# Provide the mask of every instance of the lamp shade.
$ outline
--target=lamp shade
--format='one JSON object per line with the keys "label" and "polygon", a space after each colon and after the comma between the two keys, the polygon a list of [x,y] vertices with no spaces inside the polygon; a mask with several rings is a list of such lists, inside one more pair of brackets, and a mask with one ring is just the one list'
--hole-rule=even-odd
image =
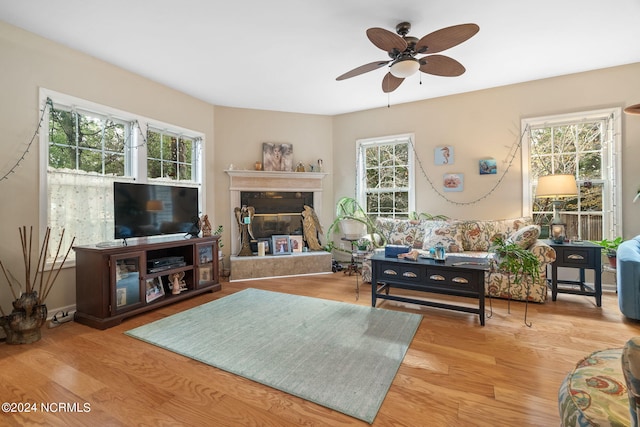
{"label": "lamp shade", "polygon": [[640,115],[640,104],[636,104],[625,108],[624,111],[626,114],[635,115]]}
{"label": "lamp shade", "polygon": [[412,58],[408,58],[397,61],[393,64],[390,69],[390,73],[394,76],[400,78],[405,78],[410,76],[417,72],[420,67],[419,63],[416,59]]}
{"label": "lamp shade", "polygon": [[536,192],[536,197],[541,198],[554,198],[574,196],[578,194],[577,182],[573,175],[565,174],[560,174],[556,175],[551,175],[539,177]]}

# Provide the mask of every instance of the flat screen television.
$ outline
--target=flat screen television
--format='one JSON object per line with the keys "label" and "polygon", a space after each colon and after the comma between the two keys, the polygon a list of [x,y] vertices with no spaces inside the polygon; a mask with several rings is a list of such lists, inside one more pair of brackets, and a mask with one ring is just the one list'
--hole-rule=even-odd
{"label": "flat screen television", "polygon": [[198,235],[199,201],[199,188],[164,185],[114,182],[114,208],[115,238],[120,239],[182,233],[182,234]]}

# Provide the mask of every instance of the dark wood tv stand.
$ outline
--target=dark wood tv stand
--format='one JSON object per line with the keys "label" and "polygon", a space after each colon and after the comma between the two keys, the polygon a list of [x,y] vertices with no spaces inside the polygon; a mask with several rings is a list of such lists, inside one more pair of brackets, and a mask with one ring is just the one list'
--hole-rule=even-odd
{"label": "dark wood tv stand", "polygon": [[[218,251],[219,235],[202,238],[165,237],[149,239],[129,245],[102,245],[77,246],[73,248],[76,254],[76,306],[75,321],[99,329],[106,329],[121,323],[123,319],[207,292],[217,291],[221,289],[219,282]],[[178,294],[172,294],[172,279],[176,275],[183,290]],[[148,264],[155,260],[159,262],[155,264]]]}

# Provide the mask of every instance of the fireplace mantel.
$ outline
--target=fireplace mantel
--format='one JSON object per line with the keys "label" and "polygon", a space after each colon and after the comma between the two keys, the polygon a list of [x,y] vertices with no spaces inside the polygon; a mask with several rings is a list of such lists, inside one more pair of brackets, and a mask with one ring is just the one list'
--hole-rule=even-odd
{"label": "fireplace mantel", "polygon": [[225,171],[230,176],[230,191],[318,191],[322,192],[322,182],[327,173],[319,172],[292,172],[270,171],[228,170],[227,170]]}
{"label": "fireplace mantel", "polygon": [[231,236],[231,255],[237,254],[240,249],[240,245],[238,229],[234,212],[235,207],[240,207],[242,191],[300,191],[313,192],[313,207],[316,212],[322,212],[322,203],[323,179],[329,174],[322,172],[293,172],[271,171],[231,170],[225,170],[231,179],[229,184],[230,196]]}

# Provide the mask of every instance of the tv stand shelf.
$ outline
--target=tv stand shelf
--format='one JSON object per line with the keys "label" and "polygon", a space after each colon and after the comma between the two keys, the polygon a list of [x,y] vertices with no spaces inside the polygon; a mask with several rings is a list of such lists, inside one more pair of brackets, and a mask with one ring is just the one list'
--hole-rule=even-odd
{"label": "tv stand shelf", "polygon": [[[218,264],[218,235],[209,237],[185,239],[181,236],[142,240],[134,244],[102,247],[98,245],[77,246],[73,248],[76,253],[76,306],[75,321],[98,329],[106,329],[120,324],[123,319],[207,292],[220,291]],[[153,268],[149,267],[149,261],[167,259],[172,261]],[[177,294],[172,294],[175,281],[183,289]]]}

